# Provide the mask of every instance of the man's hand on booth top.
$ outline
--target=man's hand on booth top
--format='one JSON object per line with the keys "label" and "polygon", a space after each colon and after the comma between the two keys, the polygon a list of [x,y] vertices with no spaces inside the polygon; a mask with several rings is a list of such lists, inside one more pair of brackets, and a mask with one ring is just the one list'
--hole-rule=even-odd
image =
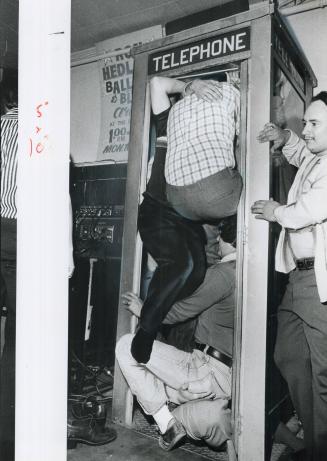
{"label": "man's hand on booth top", "polygon": [[255,218],[273,222],[277,221],[274,211],[274,210],[281,205],[277,202],[272,199],[268,200],[261,200],[257,201],[252,205],[251,210],[252,214],[256,214]]}
{"label": "man's hand on booth top", "polygon": [[279,127],[273,123],[266,123],[263,128],[259,133],[257,139],[260,143],[269,142],[273,142],[273,145],[271,151],[273,154],[277,150],[284,146],[291,136],[291,132],[289,130],[285,130]]}
{"label": "man's hand on booth top", "polygon": [[209,399],[226,398],[226,394],[220,387],[217,382],[213,373],[210,373],[204,377],[198,380],[188,382],[183,384],[179,391],[183,397],[189,400],[204,399]]}
{"label": "man's hand on booth top", "polygon": [[217,101],[217,99],[222,99],[222,91],[218,82],[211,80],[206,80],[196,79],[192,81],[190,86],[190,90],[196,95],[198,99],[203,99],[204,101],[211,102]]}
{"label": "man's hand on booth top", "polygon": [[134,293],[130,292],[125,292],[127,293],[122,294],[122,301],[126,308],[127,309],[134,315],[139,318],[140,316],[143,304],[142,300]]}

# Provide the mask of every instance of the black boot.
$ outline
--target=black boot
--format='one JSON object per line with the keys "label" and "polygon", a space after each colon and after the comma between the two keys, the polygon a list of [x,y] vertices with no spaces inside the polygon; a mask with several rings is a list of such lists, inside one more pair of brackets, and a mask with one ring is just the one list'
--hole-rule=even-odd
{"label": "black boot", "polygon": [[87,397],[82,395],[76,394],[71,394],[68,399],[68,418],[79,420],[88,419],[92,418],[95,422],[99,430],[105,428],[107,413],[107,409],[104,401],[93,396]]}
{"label": "black boot", "polygon": [[97,402],[95,398],[78,395],[74,396],[70,396],[68,400],[67,434],[67,449],[75,448],[78,442],[94,446],[106,444],[114,440],[117,436],[116,431],[111,428],[105,427],[107,411],[104,403]]}
{"label": "black boot", "polygon": [[91,418],[87,419],[83,419],[68,421],[67,426],[67,449],[75,448],[78,443],[83,443],[89,445],[97,446],[106,444],[111,442],[116,439],[117,435],[116,431],[114,429],[105,427],[102,431],[98,430],[95,421]]}

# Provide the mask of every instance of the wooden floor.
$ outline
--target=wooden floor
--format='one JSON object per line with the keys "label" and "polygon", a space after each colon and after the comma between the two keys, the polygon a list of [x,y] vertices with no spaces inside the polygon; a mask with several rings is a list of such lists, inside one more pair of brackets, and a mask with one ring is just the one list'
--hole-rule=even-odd
{"label": "wooden floor", "polygon": [[116,440],[106,445],[98,447],[93,447],[81,444],[77,444],[77,448],[68,451],[67,461],[162,461],[202,461],[205,459],[202,456],[183,450],[179,448],[170,452],[166,452],[159,447],[157,441],[151,437],[140,434],[133,430],[116,425],[112,425],[117,431],[118,435]]}

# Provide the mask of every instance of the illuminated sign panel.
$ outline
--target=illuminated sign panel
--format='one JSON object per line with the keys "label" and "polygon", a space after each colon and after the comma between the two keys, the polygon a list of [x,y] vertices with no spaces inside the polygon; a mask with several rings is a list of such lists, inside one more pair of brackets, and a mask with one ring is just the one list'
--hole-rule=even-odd
{"label": "illuminated sign panel", "polygon": [[154,74],[193,64],[246,51],[250,50],[250,27],[240,29],[205,39],[168,50],[164,50],[156,53],[149,56],[149,74]]}

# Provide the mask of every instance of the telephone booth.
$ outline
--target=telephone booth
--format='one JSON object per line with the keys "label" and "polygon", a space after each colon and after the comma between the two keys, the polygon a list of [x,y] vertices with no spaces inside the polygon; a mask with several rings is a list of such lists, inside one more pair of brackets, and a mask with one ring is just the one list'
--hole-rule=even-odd
{"label": "telephone booth", "polygon": [[[250,211],[251,204],[258,199],[267,199],[272,196],[277,200],[285,202],[294,173],[278,154],[271,155],[269,143],[259,144],[256,138],[265,123],[271,120],[300,132],[302,117],[316,83],[316,79],[305,57],[292,37],[273,4],[259,2],[248,11],[174,34],[135,48],[133,99],[126,193],[120,292],[133,291],[140,294],[142,258],[142,244],[137,231],[138,206],[145,188],[149,157],[153,156],[156,141],[153,136],[150,102],[149,81],[155,75],[182,79],[212,77],[224,73],[236,76],[240,85],[241,103],[239,146],[236,153],[237,166],[243,178],[244,186],[238,209],[237,276],[233,364],[232,414],[233,436],[227,458],[243,461],[263,461],[283,402],[287,399],[287,390],[273,364],[273,350],[276,326],[276,311],[286,281],[274,272],[274,253],[279,231],[278,227],[254,219]],[[133,399],[117,364],[115,370],[113,402],[113,420],[130,427],[133,421]],[[123,334],[133,331],[137,320],[120,304],[118,312],[117,341]]]}

